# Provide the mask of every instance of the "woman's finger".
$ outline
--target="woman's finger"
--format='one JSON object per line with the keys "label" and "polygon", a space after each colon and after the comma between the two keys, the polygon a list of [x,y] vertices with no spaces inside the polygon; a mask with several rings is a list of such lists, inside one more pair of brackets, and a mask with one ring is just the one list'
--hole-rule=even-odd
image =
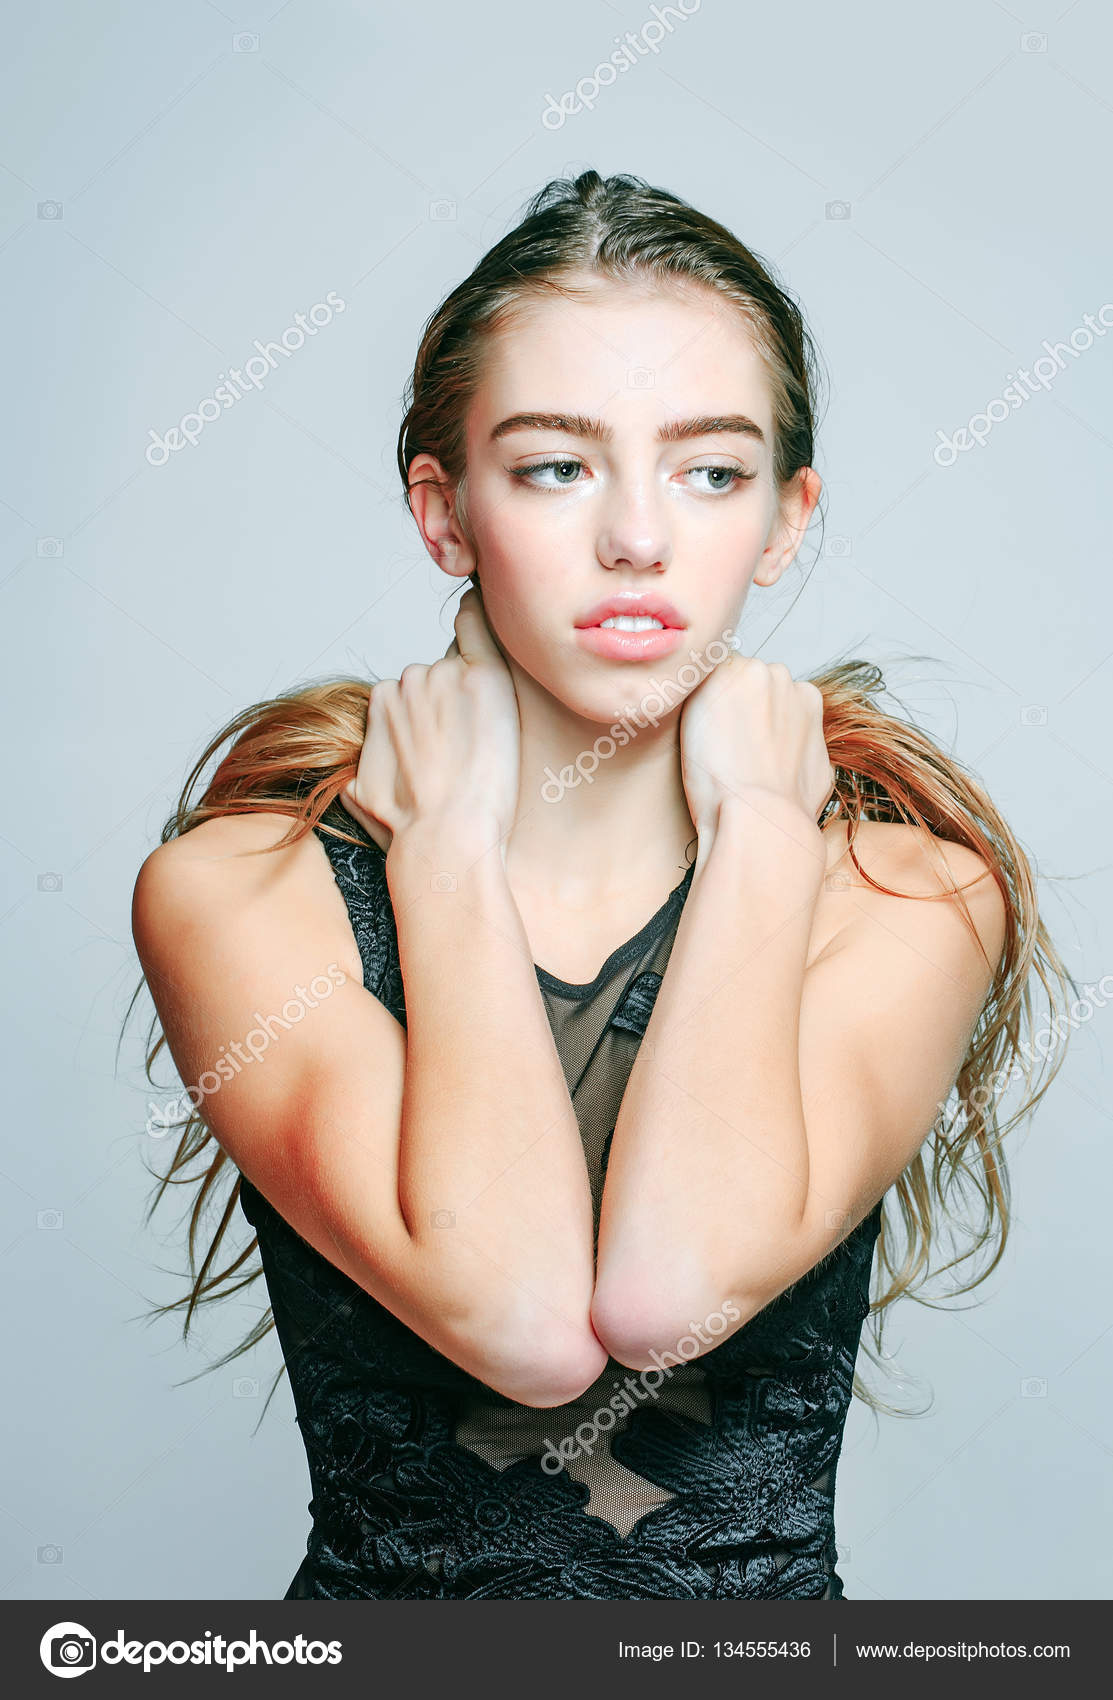
{"label": "woman's finger", "polygon": [[473,586],[468,589],[461,598],[455,619],[456,640],[458,647],[457,653],[467,662],[489,661],[494,659],[503,660],[488,624],[479,591]]}
{"label": "woman's finger", "polygon": [[388,850],[392,841],[393,835],[389,827],[370,814],[355,801],[355,780],[353,779],[340,791],[340,801],[351,816],[368,833],[384,852]]}

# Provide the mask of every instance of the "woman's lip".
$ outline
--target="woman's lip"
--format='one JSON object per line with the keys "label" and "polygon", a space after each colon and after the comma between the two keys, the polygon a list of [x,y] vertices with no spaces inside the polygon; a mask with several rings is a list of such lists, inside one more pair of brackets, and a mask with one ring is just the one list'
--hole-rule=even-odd
{"label": "woman's lip", "polygon": [[604,619],[629,616],[649,616],[657,619],[668,628],[686,628],[686,623],[672,605],[662,597],[651,593],[624,601],[620,599],[599,601],[576,625],[579,630],[599,625]]}
{"label": "woman's lip", "polygon": [[685,628],[677,626],[635,631],[593,625],[575,627],[577,638],[584,648],[605,658],[620,660],[655,660],[672,652],[682,640]]}

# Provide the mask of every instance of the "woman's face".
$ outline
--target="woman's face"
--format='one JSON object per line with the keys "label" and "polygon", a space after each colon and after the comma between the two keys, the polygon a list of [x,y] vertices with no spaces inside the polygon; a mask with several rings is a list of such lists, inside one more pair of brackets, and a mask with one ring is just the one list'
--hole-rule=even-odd
{"label": "woman's face", "polygon": [[[466,424],[467,516],[476,555],[454,563],[456,572],[477,566],[486,614],[507,656],[572,711],[591,720],[609,720],[687,666],[670,702],[677,704],[725,652],[752,580],[771,585],[794,553],[815,494],[779,509],[772,468],[773,423],[767,379],[742,317],[710,289],[631,286],[594,279],[586,301],[551,297],[532,301],[492,340]],[[610,601],[648,599],[667,629],[634,635],[599,627]],[[711,653],[695,678],[691,651],[701,656]]]}

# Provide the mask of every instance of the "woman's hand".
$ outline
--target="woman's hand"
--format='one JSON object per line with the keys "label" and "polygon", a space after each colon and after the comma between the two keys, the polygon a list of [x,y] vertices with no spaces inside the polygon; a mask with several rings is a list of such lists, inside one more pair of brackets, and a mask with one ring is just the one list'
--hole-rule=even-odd
{"label": "woman's hand", "polygon": [[479,591],[471,586],[462,596],[455,619],[455,636],[442,659],[430,665],[411,663],[404,667],[399,679],[378,680],[371,688],[366,736],[354,779],[339,794],[346,809],[385,851],[395,837],[417,823],[453,821],[499,841],[505,866],[505,840],[513,824],[518,799],[520,731],[517,697],[512,677],[488,624]]}
{"label": "woman's hand", "polygon": [[691,815],[700,835],[713,832],[723,797],[760,791],[793,801],[816,822],[830,796],[836,779],[823,735],[823,695],[810,681],[795,681],[785,665],[734,655],[725,658],[687,697],[682,707],[680,729],[683,781]]}

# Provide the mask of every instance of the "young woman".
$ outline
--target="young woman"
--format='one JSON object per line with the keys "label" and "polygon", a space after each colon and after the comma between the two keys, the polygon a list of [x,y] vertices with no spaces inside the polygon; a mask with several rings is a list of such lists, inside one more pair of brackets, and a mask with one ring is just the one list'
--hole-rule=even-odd
{"label": "young woman", "polygon": [[[836,1470],[875,1254],[893,1278],[876,1315],[922,1273],[949,1189],[971,1182],[1003,1251],[1008,1191],[1000,1137],[1040,1099],[1023,1037],[1035,974],[1051,998],[1069,979],[1040,922],[1029,862],[982,787],[920,731],[879,708],[880,672],[854,661],[798,682],[782,664],[736,653],[735,627],[751,585],[772,586],[795,558],[821,490],[812,462],[815,353],[797,308],[760,260],[722,226],[636,177],[552,182],[427,322],[399,440],[398,469],[426,549],[449,577],[468,581],[445,657],[387,681],[325,681],[249,708],[208,745],[135,889],[134,934],[164,1038],[193,1106],[164,1187],[216,1140],[193,1207],[187,1313],[258,1275],[233,1279],[257,1244],[310,1465],[313,1531],[287,1598],[842,1598],[832,1515]],[[203,1208],[229,1157],[238,1174],[199,1274],[193,1254]],[[219,1274],[214,1256],[238,1202],[257,1238]],[[892,1192],[909,1242],[899,1268],[881,1204]],[[1018,1072],[1027,1096],[1003,1129],[995,1100]],[[198,802],[188,801],[209,757],[233,740]]]}

